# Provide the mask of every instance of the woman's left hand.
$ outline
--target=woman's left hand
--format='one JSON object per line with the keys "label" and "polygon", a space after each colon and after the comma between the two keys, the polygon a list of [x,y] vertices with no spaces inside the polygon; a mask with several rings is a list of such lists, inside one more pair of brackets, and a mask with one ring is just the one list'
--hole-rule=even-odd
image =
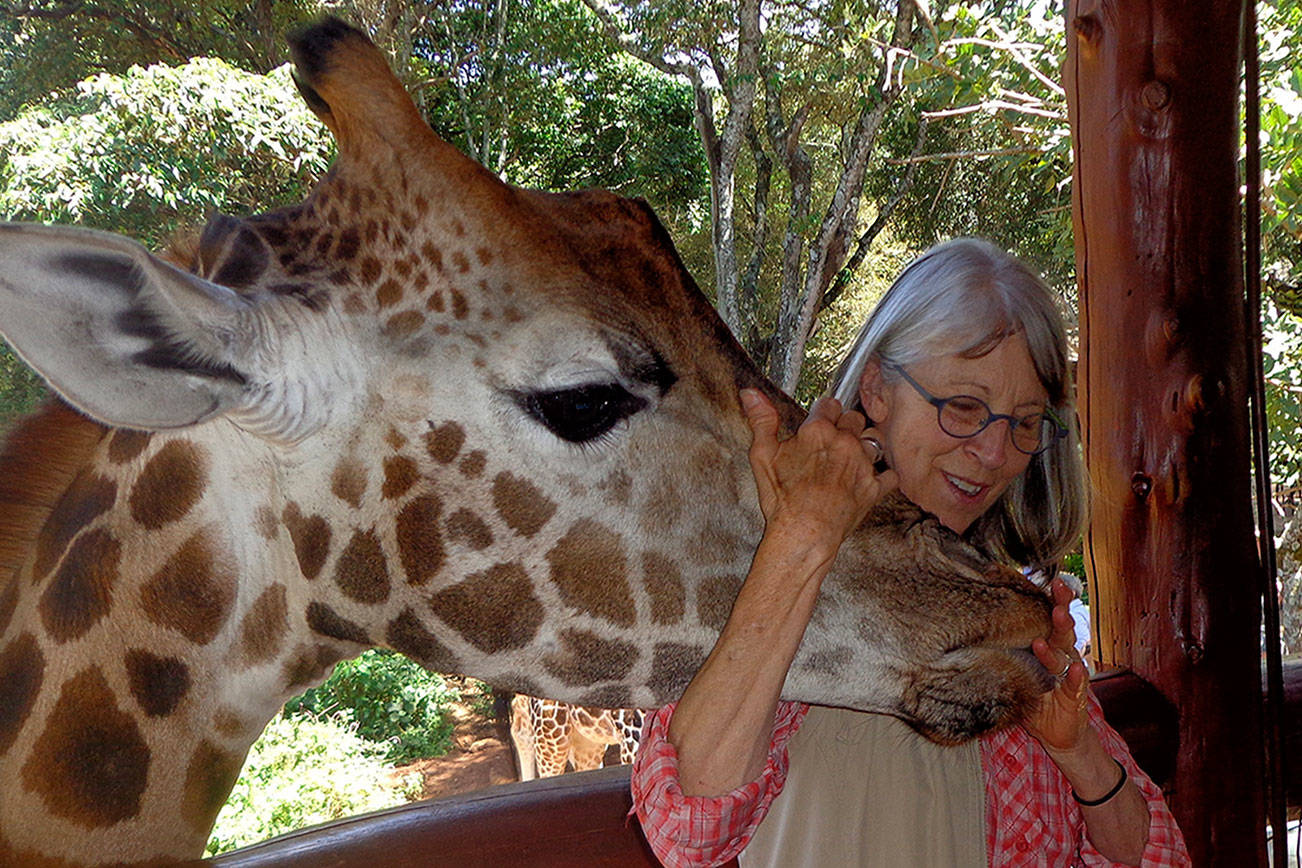
{"label": "woman's left hand", "polygon": [[1052,616],[1052,632],[1047,640],[1038,638],[1033,641],[1032,650],[1041,664],[1057,677],[1054,688],[1042,695],[1039,708],[1025,721],[1026,729],[1050,751],[1070,751],[1080,746],[1089,726],[1086,708],[1089,676],[1087,669],[1074,647],[1075,637],[1074,625],[1068,608],[1075,594],[1060,578],[1055,578],[1050,586],[1054,605]]}

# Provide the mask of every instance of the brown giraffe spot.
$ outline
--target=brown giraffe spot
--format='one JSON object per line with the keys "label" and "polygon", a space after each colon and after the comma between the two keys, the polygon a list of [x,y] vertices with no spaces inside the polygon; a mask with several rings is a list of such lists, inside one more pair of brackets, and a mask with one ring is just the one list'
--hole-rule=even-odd
{"label": "brown giraffe spot", "polygon": [[703,663],[707,655],[705,650],[696,646],[670,642],[665,642],[654,645],[651,673],[647,686],[651,689],[655,697],[670,697],[679,695],[687,683]]}
{"label": "brown giraffe spot", "polygon": [[481,265],[488,266],[493,260],[493,254],[490,248],[479,246],[475,252],[477,258]]}
{"label": "brown giraffe spot", "polygon": [[814,652],[805,660],[802,669],[833,677],[842,672],[853,662],[853,652],[848,648],[839,648],[837,649]]}
{"label": "brown giraffe spot", "polygon": [[353,314],[360,314],[366,311],[366,305],[359,293],[349,293],[344,300],[344,309],[346,313]]}
{"label": "brown giraffe spot", "polygon": [[8,644],[0,654],[0,755],[5,754],[13,744],[27,719],[36,700],[43,680],[45,664],[44,658],[34,637],[28,633],[23,633]]}
{"label": "brown giraffe spot", "polygon": [[215,557],[212,541],[207,530],[200,530],[188,538],[141,589],[141,608],[152,623],[174,630],[195,644],[206,645],[212,641],[229,617],[236,594],[236,579],[227,566]]}
{"label": "brown giraffe spot", "polygon": [[386,632],[386,643],[392,648],[433,671],[442,672],[455,672],[460,670],[461,666],[455,655],[440,642],[426,629],[412,610],[408,608],[402,611],[389,625]]}
{"label": "brown giraffe spot", "polygon": [[108,613],[112,605],[113,588],[119,577],[118,569],[121,551],[119,542],[104,530],[97,529],[81,535],[73,545],[41,597],[39,608],[43,624],[50,636],[59,642],[65,642],[81,636]]}
{"label": "brown giraffe spot", "polygon": [[632,479],[628,472],[620,468],[608,475],[601,483],[601,487],[605,492],[609,501],[616,505],[625,506],[630,502],[632,487]]}
{"label": "brown giraffe spot", "polygon": [[550,520],[557,508],[556,504],[543,495],[540,489],[527,480],[504,471],[494,478],[491,494],[495,509],[509,527],[526,538],[533,536]]}
{"label": "brown giraffe spot", "polygon": [[347,228],[340,232],[334,253],[335,258],[347,261],[355,258],[360,250],[361,240],[358,231],[353,228]]}
{"label": "brown giraffe spot", "polygon": [[283,683],[290,691],[299,692],[304,688],[321,682],[330,670],[343,656],[330,646],[325,644],[318,644],[314,646],[299,646],[292,657],[287,660],[284,666]]}
{"label": "brown giraffe spot", "polygon": [[583,686],[606,680],[620,680],[627,676],[638,657],[638,650],[633,644],[617,640],[607,640],[590,631],[569,629],[561,631],[558,640],[560,647],[558,651],[544,656],[543,663],[550,673],[568,685]]}
{"label": "brown giraffe spot", "polygon": [[738,533],[721,525],[714,519],[706,518],[683,548],[688,561],[698,564],[727,564],[733,559],[734,553],[745,547]]}
{"label": "brown giraffe spot", "polygon": [[639,514],[639,523],[646,536],[653,538],[667,535],[682,515],[681,494],[679,490],[679,481],[662,474],[653,480],[647,499],[648,506]]}
{"label": "brown giraffe spot", "polygon": [[199,743],[187,767],[181,806],[181,815],[195,832],[204,833],[208,831],[234,785],[242,765],[242,757],[235,753],[224,751],[206,739]]}
{"label": "brown giraffe spot", "polygon": [[644,586],[650,598],[652,619],[656,624],[675,624],[681,620],[685,610],[686,591],[677,565],[665,556],[652,552],[644,552],[642,558]]}
{"label": "brown giraffe spot", "polygon": [[388,599],[390,592],[390,584],[386,558],[374,529],[363,531],[356,531],[335,566],[335,581],[346,596],[353,600],[366,604],[380,603]]}
{"label": "brown giraffe spot", "polygon": [[16,608],[19,588],[17,581],[12,580],[6,581],[0,580],[0,630],[0,636],[5,634]]}
{"label": "brown giraffe spot", "polygon": [[[404,279],[409,279],[414,268],[413,259],[402,259],[393,263],[394,270]],[[401,296],[402,290],[399,286],[398,292]]]}
{"label": "brown giraffe spot", "polygon": [[247,667],[264,662],[272,658],[280,648],[289,629],[286,590],[283,584],[274,584],[263,591],[250,607],[242,620],[236,651],[242,664]]}
{"label": "brown giraffe spot", "polygon": [[632,706],[631,694],[627,686],[617,685],[609,685],[589,691],[579,698],[579,704],[596,709],[610,709],[627,708]]}
{"label": "brown giraffe spot", "polygon": [[146,785],[151,756],[135,721],[118,707],[107,681],[98,669],[90,668],[64,682],[59,697],[21,772],[25,789],[40,796],[49,812],[84,828],[106,827],[138,815]]}
{"label": "brown giraffe spot", "polygon": [[149,432],[126,429],[117,429],[110,440],[108,448],[108,455],[111,462],[115,464],[123,464],[132,460],[139,456],[149,444],[153,435]]}
{"label": "brown giraffe spot", "polygon": [[360,277],[362,282],[366,284],[373,284],[380,276],[382,272],[382,267],[380,262],[373,256],[367,256],[362,261],[360,265]]}
{"label": "brown giraffe spot", "polygon": [[467,454],[462,460],[459,465],[459,469],[462,474],[468,477],[478,477],[483,471],[486,465],[486,456],[484,452],[480,450],[474,450]]}
{"label": "brown giraffe spot", "polygon": [[458,273],[464,273],[468,271],[470,267],[470,263],[466,255],[460,251],[455,251],[452,255],[452,262]]}
{"label": "brown giraffe spot", "polygon": [[563,601],[574,608],[624,627],[632,626],[636,617],[635,606],[627,578],[626,559],[621,538],[607,528],[591,520],[585,519],[575,524],[546,555],[550,568],[550,577],[560,591]]}
{"label": "brown giraffe spot", "polygon": [[230,738],[238,737],[248,728],[240,714],[235,710],[223,707],[217,710],[213,717],[213,729],[218,734]]}
{"label": "brown giraffe spot", "polygon": [[389,457],[383,462],[384,480],[382,486],[382,494],[385,499],[394,499],[402,496],[412,487],[419,478],[419,471],[415,461],[409,457],[398,455]]}
{"label": "brown giraffe spot", "polygon": [[114,505],[117,492],[117,484],[106,477],[84,471],[77,475],[55,505],[36,540],[33,578],[38,580],[48,575],[77,533]]}
{"label": "brown giraffe spot", "polygon": [[408,443],[408,438],[391,426],[385,436],[385,442],[395,450],[400,449]]}
{"label": "brown giraffe spot", "polygon": [[126,653],[125,662],[130,690],[143,711],[150,717],[163,717],[171,714],[189,690],[191,684],[188,666],[177,658],[161,657],[140,649],[131,649]]}
{"label": "brown giraffe spot", "polygon": [[207,457],[199,447],[187,441],[171,441],[163,446],[148,462],[134,485],[129,498],[131,513],[137,522],[150,529],[156,529],[185,516],[200,498],[207,483]]}
{"label": "brown giraffe spot", "polygon": [[382,334],[387,338],[393,340],[402,340],[414,334],[424,325],[425,319],[423,314],[418,311],[407,311],[393,315],[385,322],[382,328]]}
{"label": "brown giraffe spot", "polygon": [[304,517],[296,503],[290,503],[284,508],[282,520],[289,532],[302,573],[309,580],[315,579],[319,574],[326,561],[330,551],[331,530],[325,519],[317,515]]}
{"label": "brown giraffe spot", "polygon": [[422,585],[438,572],[445,560],[445,551],[438,523],[442,507],[438,498],[431,494],[414,499],[403,508],[396,519],[396,534],[400,557],[406,576],[407,583],[411,585]]}
{"label": "brown giraffe spot", "polygon": [[461,292],[454,288],[450,289],[451,303],[451,307],[454,318],[459,320],[467,318],[469,307],[465,297]]}
{"label": "brown giraffe spot", "polygon": [[376,292],[376,300],[381,308],[388,307],[398,303],[402,298],[404,293],[402,285],[392,278],[389,278],[382,282]]}
{"label": "brown giraffe spot", "polygon": [[273,510],[269,507],[264,505],[259,507],[256,512],[256,521],[255,525],[258,533],[261,537],[269,541],[274,540],[279,536],[279,522]]}
{"label": "brown giraffe spot", "polygon": [[425,305],[427,310],[437,313],[444,313],[446,306],[442,291],[437,289],[428,296]]}
{"label": "brown giraffe spot", "polygon": [[421,250],[421,254],[425,260],[431,264],[437,271],[443,271],[443,263],[442,254],[439,248],[435,246],[432,242],[427,241],[422,244]]}
{"label": "brown giraffe spot", "polygon": [[367,645],[373,644],[363,627],[340,616],[328,605],[318,602],[311,602],[306,611],[306,622],[311,629],[319,634],[344,641]]}
{"label": "brown giraffe spot", "polygon": [[327,256],[331,247],[335,240],[334,234],[328,231],[324,231],[317,239],[315,253],[314,255],[316,259],[321,259]]}
{"label": "brown giraffe spot", "polygon": [[702,582],[697,591],[697,616],[702,624],[720,631],[726,622],[743,581],[742,577],[725,575],[712,578]]}
{"label": "brown giraffe spot", "polygon": [[447,464],[454,460],[464,444],[465,434],[461,426],[454,422],[447,422],[435,428],[432,424],[425,436],[425,445],[428,452],[435,460],[442,464]]}
{"label": "brown giraffe spot", "polygon": [[534,595],[531,580],[520,563],[496,564],[487,570],[470,576],[460,583],[436,593],[431,603],[432,610],[446,623],[461,634],[464,639],[481,650],[490,653],[523,646],[532,640],[544,618],[543,607]]}
{"label": "brown giraffe spot", "polygon": [[349,458],[343,458],[336,466],[332,474],[331,483],[331,490],[334,495],[354,508],[359,508],[367,486],[367,476],[365,466],[359,461]]}
{"label": "brown giraffe spot", "polygon": [[459,509],[450,516],[447,521],[447,531],[450,539],[462,543],[473,550],[482,550],[492,545],[494,539],[491,530],[486,523],[473,512],[467,509]]}

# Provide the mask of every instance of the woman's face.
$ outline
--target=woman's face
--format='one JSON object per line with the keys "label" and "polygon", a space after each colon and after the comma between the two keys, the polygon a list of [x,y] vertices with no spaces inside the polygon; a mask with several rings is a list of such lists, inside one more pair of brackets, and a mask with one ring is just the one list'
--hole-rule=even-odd
{"label": "woman's face", "polygon": [[[898,475],[901,491],[919,506],[936,515],[949,529],[962,533],[997,501],[1010,483],[1026,469],[1032,457],[1014,447],[1006,419],[992,424],[974,437],[963,439],[950,436],[939,427],[936,408],[899,376],[884,381],[879,362],[869,361],[860,383],[861,403],[881,434],[887,460]],[[969,394],[986,402],[994,413],[1018,416],[1045,410],[1048,395],[1036,374],[1024,336],[1017,332],[1003,340],[990,352],[978,358],[938,356],[906,367],[908,374],[937,399]]]}

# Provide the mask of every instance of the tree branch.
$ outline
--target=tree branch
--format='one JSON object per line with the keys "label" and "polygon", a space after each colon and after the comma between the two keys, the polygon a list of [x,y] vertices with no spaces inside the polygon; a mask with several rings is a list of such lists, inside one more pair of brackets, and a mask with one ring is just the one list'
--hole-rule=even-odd
{"label": "tree branch", "polygon": [[921,155],[914,155],[904,158],[889,158],[885,162],[890,165],[906,165],[944,160],[954,160],[983,157],[1025,154],[1037,154],[1046,153],[1045,148],[1029,147],[949,152]]}

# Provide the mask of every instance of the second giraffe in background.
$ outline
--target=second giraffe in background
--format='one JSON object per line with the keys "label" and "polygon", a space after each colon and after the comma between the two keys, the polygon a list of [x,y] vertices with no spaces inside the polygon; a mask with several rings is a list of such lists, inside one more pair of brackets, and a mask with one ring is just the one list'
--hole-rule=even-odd
{"label": "second giraffe in background", "polygon": [[511,735],[515,746],[521,781],[561,775],[571,764],[576,772],[602,768],[608,745],[619,745],[620,764],[631,764],[635,756],[642,723],[642,712],[635,709],[604,709],[579,706],[558,701],[517,694],[511,702]]}

